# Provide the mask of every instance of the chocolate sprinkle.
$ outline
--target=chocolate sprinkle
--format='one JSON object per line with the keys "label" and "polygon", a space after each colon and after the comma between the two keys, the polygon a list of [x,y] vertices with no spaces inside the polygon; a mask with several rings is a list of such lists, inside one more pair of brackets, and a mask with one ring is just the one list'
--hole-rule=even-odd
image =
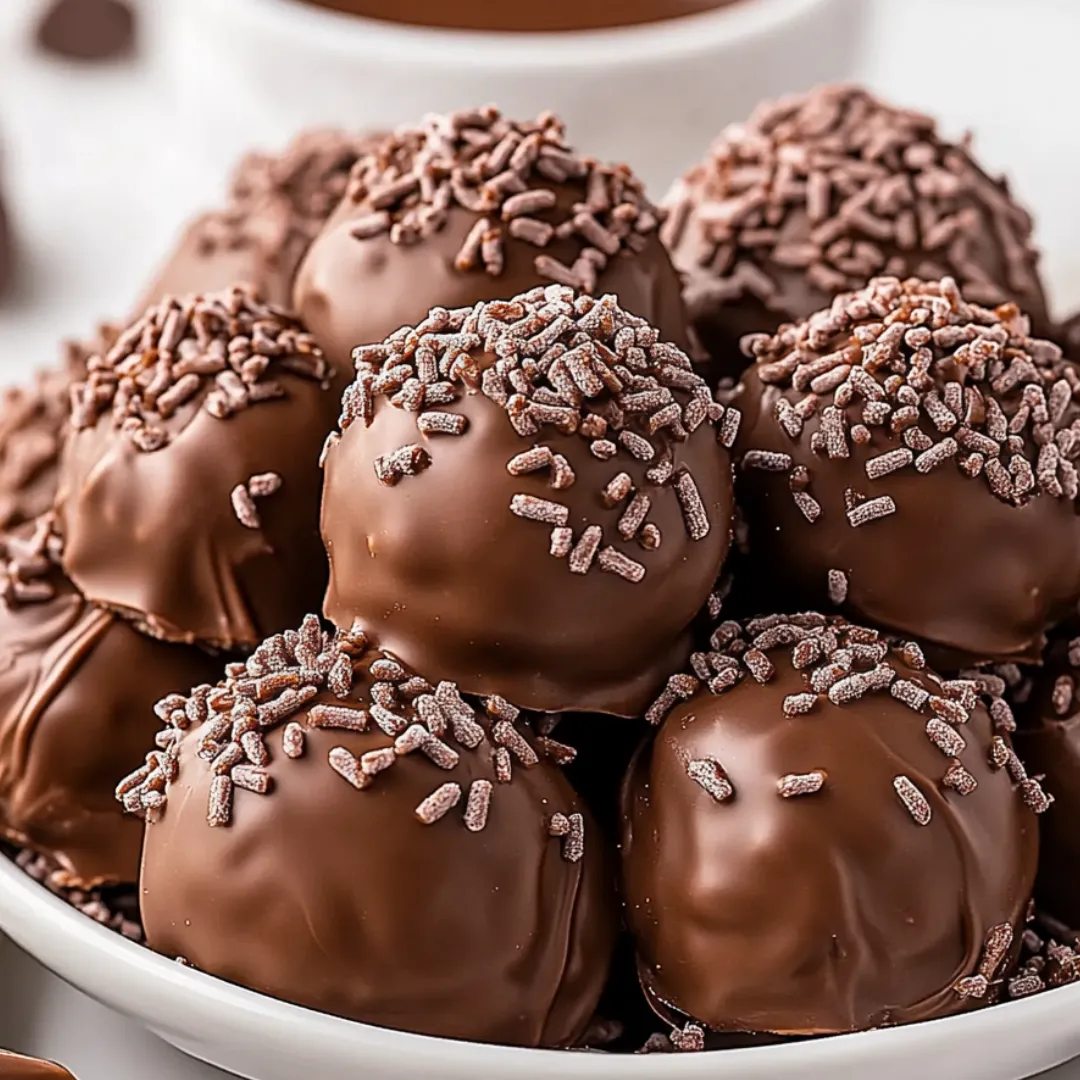
{"label": "chocolate sprinkle", "polygon": [[87,380],[71,385],[72,427],[76,430],[92,427],[105,415],[142,452],[154,452],[169,444],[174,434],[163,422],[180,409],[200,407],[216,418],[225,419],[242,409],[285,395],[284,386],[273,377],[281,371],[323,382],[328,376],[328,367],[317,345],[291,316],[263,302],[248,288],[239,286],[223,293],[161,301],[122,333],[107,353],[89,358]]}
{"label": "chocolate sprinkle", "polygon": [[[429,116],[419,128],[401,130],[359,159],[351,172],[346,199],[369,206],[372,212],[354,225],[352,234],[361,241],[385,234],[397,245],[414,245],[441,231],[454,205],[478,216],[453,263],[461,273],[481,270],[495,277],[504,272],[506,238],[512,237],[541,249],[534,257],[534,268],[542,278],[578,290],[591,293],[598,275],[619,252],[638,250],[647,236],[657,230],[662,215],[646,199],[642,186],[626,166],[609,167],[574,154],[567,145],[561,120],[547,112],[532,122],[514,122],[490,107]],[[577,236],[581,244],[580,256],[570,267],[542,251],[556,236]],[[580,181],[586,192],[584,200],[563,211],[551,186]]]}
{"label": "chocolate sprinkle", "polygon": [[[735,303],[745,296],[781,308],[786,277],[800,273],[812,289],[826,297],[862,286],[875,275],[957,275],[971,299],[996,306],[1015,296],[1041,299],[1030,216],[1010,198],[1005,182],[989,179],[972,160],[967,148],[943,141],[930,117],[884,104],[859,87],[836,85],[760,105],[746,124],[730,125],[712,146],[707,160],[674,185],[664,204],[670,213],[662,236],[685,270],[691,270],[691,308],[702,302]],[[1003,280],[993,280],[977,254],[986,234],[995,237],[1003,262]]]}

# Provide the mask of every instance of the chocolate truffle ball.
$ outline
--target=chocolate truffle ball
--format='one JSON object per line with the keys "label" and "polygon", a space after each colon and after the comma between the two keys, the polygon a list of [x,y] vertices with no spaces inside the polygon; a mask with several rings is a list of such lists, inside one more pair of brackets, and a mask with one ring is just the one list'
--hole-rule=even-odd
{"label": "chocolate truffle ball", "polygon": [[62,1067],[53,1063],[0,1050],[0,1080],[74,1080],[72,1074]]}
{"label": "chocolate truffle ball", "polygon": [[680,666],[688,650],[688,628],[716,579],[729,544],[732,498],[729,452],[739,415],[718,405],[683,353],[609,295],[598,300],[558,285],[469,309],[435,309],[417,328],[403,328],[382,344],[357,350],[357,379],[344,396],[340,438],[333,437],[327,450],[322,529],[332,568],[324,612],[340,627],[358,620],[377,634],[381,644],[430,677],[454,680],[465,692],[501,695],[522,708],[640,714],[665,675]]}
{"label": "chocolate truffle ball", "polygon": [[1041,669],[1032,669],[1013,691],[1014,703],[1018,692],[1022,700],[1016,703],[1021,725],[1015,736],[1018,751],[1032,774],[1045,776],[1045,786],[1055,801],[1039,823],[1042,841],[1036,899],[1039,907],[1072,928],[1080,927],[1080,845],[1075,826],[1080,808],[1080,653],[1080,637],[1054,636]]}
{"label": "chocolate truffle ball", "polygon": [[1080,412],[1074,399],[1080,379],[1054,344],[1029,337],[1028,321],[1012,304],[989,310],[967,301],[950,278],[937,283],[876,279],[863,291],[842,295],[827,309],[773,337],[758,335],[744,343],[755,359],[738,400],[744,416],[737,447],[739,500],[748,524],[753,580],[796,590],[796,603],[841,605],[854,616],[933,644],[967,660],[1037,658],[1045,627],[1064,616],[1080,594],[1080,525],[1076,458],[1080,451]]}
{"label": "chocolate truffle ball", "polygon": [[0,533],[33,520],[52,508],[57,488],[61,450],[68,426],[71,383],[86,378],[88,358],[115,341],[116,328],[103,323],[97,330],[93,343],[70,341],[63,343],[61,364],[57,367],[38,369],[29,384],[11,386],[0,390]]}
{"label": "chocolate truffle ball", "polygon": [[729,127],[713,145],[706,160],[675,185],[665,201],[669,216],[663,234],[679,270],[687,276],[686,299],[693,326],[720,373],[735,374],[745,365],[738,348],[741,336],[803,319],[828,304],[838,292],[861,288],[875,275],[957,278],[969,299],[993,306],[1012,299],[1028,312],[1040,334],[1049,331],[1046,299],[1038,276],[1030,215],[1011,198],[1006,181],[991,179],[970,155],[969,148],[942,140],[931,118],[882,103],[857,86],[826,86],[810,93],[761,105],[746,123]]}
{"label": "chocolate truffle ball", "polygon": [[105,882],[135,882],[142,836],[136,823],[119,812],[113,794],[118,780],[142,761],[157,726],[152,707],[168,689],[212,676],[221,664],[197,649],[160,643],[144,636],[114,614],[88,603],[62,574],[57,564],[58,542],[47,516],[28,529],[0,537],[0,769],[0,832],[7,839],[47,855],[58,863],[60,883],[85,887]]}
{"label": "chocolate truffle ball", "polygon": [[88,379],[75,387],[71,434],[65,445],[57,503],[65,543],[64,568],[88,599],[133,618],[144,631],[168,640],[197,641],[223,648],[253,648],[264,636],[296,622],[326,588],[326,561],[317,530],[321,483],[318,453],[337,416],[338,396],[330,388],[328,368],[320,351],[297,321],[243,288],[227,292],[164,301],[130,326],[107,354],[92,359]]}
{"label": "chocolate truffle ball", "polygon": [[637,942],[641,981],[657,1012],[679,1025],[687,1017],[713,1030],[802,1035],[839,1033],[950,1015],[989,999],[1016,956],[1032,889],[1038,852],[1037,812],[1048,802],[1037,781],[1023,777],[1006,732],[996,730],[975,681],[943,681],[927,669],[917,645],[888,645],[876,632],[816,615],[785,615],[720,625],[707,653],[694,656],[695,675],[675,676],[652,718],[674,703],[653,740],[633,762],[624,785],[623,874],[626,915]]}
{"label": "chocolate truffle ball", "polygon": [[247,282],[274,304],[290,305],[295,272],[309,245],[344,195],[348,174],[360,153],[374,144],[378,137],[332,130],[311,130],[300,135],[280,154],[253,152],[244,157],[233,174],[225,208],[200,215],[187,225],[176,246],[137,306],[139,312],[167,297],[216,291]]}
{"label": "chocolate truffle ball", "polygon": [[143,919],[151,948],[261,992],[355,1020],[432,1035],[531,1046],[572,1046],[589,1024],[606,976],[615,931],[614,890],[604,843],[587,811],[551,757],[562,748],[525,730],[515,709],[497,698],[482,715],[448,681],[433,687],[355,631],[330,638],[310,615],[299,630],[270,639],[214,689],[204,686],[161,703],[173,725],[158,738],[163,751],[121,785],[126,804],[148,815],[141,881]]}
{"label": "chocolate truffle ball", "polygon": [[646,198],[641,183],[626,166],[609,167],[579,156],[566,144],[562,122],[549,113],[530,123],[510,121],[493,107],[428,118],[420,128],[400,132],[360,158],[352,172],[346,196],[312,246],[297,275],[293,304],[335,365],[346,362],[356,346],[380,341],[402,325],[416,325],[436,305],[454,308],[511,296],[554,281],[590,293],[614,293],[628,310],[660,328],[665,339],[685,345],[686,322],[677,275],[657,235],[659,215]]}

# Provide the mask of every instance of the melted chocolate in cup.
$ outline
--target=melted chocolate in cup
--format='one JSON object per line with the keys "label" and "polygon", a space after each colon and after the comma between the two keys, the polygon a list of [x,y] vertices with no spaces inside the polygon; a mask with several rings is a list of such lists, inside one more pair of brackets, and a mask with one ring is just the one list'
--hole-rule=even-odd
{"label": "melted chocolate in cup", "polygon": [[593,294],[615,293],[623,307],[660,329],[664,339],[686,346],[686,322],[678,277],[658,237],[659,216],[646,197],[640,182],[626,166],[609,167],[577,155],[566,143],[562,123],[549,113],[532,122],[514,122],[490,107],[428,118],[422,127],[399,132],[356,162],[345,197],[312,247],[297,274],[294,307],[334,364],[347,364],[354,347],[381,341],[401,326],[419,324],[433,307],[457,308],[516,295],[553,281]]}
{"label": "melted chocolate in cup", "polygon": [[74,1080],[70,1072],[62,1067],[53,1063],[0,1050],[0,1080]]}
{"label": "melted chocolate in cup", "polygon": [[653,23],[719,9],[745,0],[549,0],[542,4],[508,4],[503,0],[468,0],[451,4],[438,0],[306,0],[308,4],[367,18],[423,26],[486,31],[539,32],[592,30]]}
{"label": "melted chocolate in cup", "polygon": [[675,184],[664,202],[669,214],[663,233],[677,267],[686,277],[686,300],[694,329],[712,359],[716,375],[737,375],[746,365],[738,345],[744,334],[775,331],[783,323],[800,321],[828,305],[836,293],[861,288],[874,276],[956,278],[968,299],[991,306],[1013,300],[1031,316],[1037,333],[1047,334],[1050,324],[1028,213],[1012,199],[1006,180],[989,178],[965,146],[944,141],[931,118],[884,104],[856,86],[825,86],[806,95],[765,103],[743,124],[730,126],[714,143],[706,159]]}
{"label": "melted chocolate in cup", "polygon": [[83,888],[106,882],[135,882],[141,843],[140,830],[117,809],[114,792],[118,779],[142,762],[156,726],[152,705],[171,687],[211,676],[220,663],[197,649],[160,643],[140,634],[120,617],[87,602],[57,568],[58,538],[50,532],[50,519],[43,518],[33,527],[2,537],[5,589],[0,608],[0,832],[12,842],[45,854],[57,864],[56,881]]}
{"label": "melted chocolate in cup", "polygon": [[[675,676],[649,716],[660,728],[632,764],[624,786],[622,854],[625,913],[637,941],[641,981],[657,1013],[680,1026],[687,1017],[714,1031],[807,1035],[840,1033],[952,1015],[992,1000],[1018,953],[1037,865],[1037,813],[1049,802],[1036,780],[1017,783],[1020,768],[1007,737],[991,718],[992,702],[972,680],[942,680],[928,670],[917,645],[888,645],[877,632],[815,615],[780,615],[718,626],[707,652],[694,654],[691,672]],[[691,1025],[678,1036],[704,1045],[704,1031]]]}
{"label": "melted chocolate in cup", "polygon": [[456,312],[436,308],[417,328],[404,327],[382,344],[357,350],[357,379],[343,397],[341,432],[328,445],[321,528],[332,566],[324,612],[338,627],[358,621],[377,632],[381,644],[430,677],[458,682],[464,692],[501,695],[522,708],[640,714],[667,674],[686,661],[691,625],[717,578],[730,542],[732,495],[728,452],[739,415],[717,403],[684,354],[610,296],[597,300],[559,285]]}
{"label": "melted chocolate in cup", "polygon": [[57,506],[65,542],[64,569],[88,599],[135,620],[142,630],[169,641],[199,642],[225,649],[254,647],[266,633],[295,622],[326,588],[326,559],[317,528],[321,490],[320,449],[337,416],[340,384],[309,335],[294,319],[240,287],[228,292],[163,301],[130,326],[75,389],[76,404],[62,464]]}
{"label": "melted chocolate in cup", "polygon": [[241,161],[232,177],[227,204],[221,209],[200,215],[186,226],[175,250],[171,253],[137,305],[137,314],[167,297],[222,290],[246,281],[271,303],[289,305],[295,272],[310,244],[344,194],[348,173],[360,154],[379,137],[328,130],[313,130],[300,135],[281,154],[250,153]]}
{"label": "melted chocolate in cup", "polygon": [[[606,842],[552,756],[560,751],[520,723],[523,718],[503,700],[489,700],[485,714],[446,681],[433,687],[355,631],[330,637],[310,615],[299,629],[265,642],[245,664],[230,665],[224,682],[171,697],[160,707],[172,720],[149,767],[123,783],[127,805],[139,806],[148,819],[141,880],[143,918],[150,947],[259,992],[366,1023],[437,1036],[528,1046],[573,1046],[589,1026],[608,971],[616,924],[613,878]],[[164,787],[150,780],[158,769],[169,779]]]}
{"label": "melted chocolate in cup", "polygon": [[1080,452],[1080,377],[1052,343],[1030,337],[1028,322],[1011,304],[992,310],[970,303],[950,279],[932,283],[878,279],[794,327],[748,339],[744,344],[755,361],[736,400],[744,415],[737,446],[739,502],[749,527],[749,584],[764,582],[792,603],[820,608],[838,607],[858,618],[951,651],[954,667],[986,660],[1037,659],[1045,629],[1066,615],[1080,595],[1080,524],[1076,459]]}

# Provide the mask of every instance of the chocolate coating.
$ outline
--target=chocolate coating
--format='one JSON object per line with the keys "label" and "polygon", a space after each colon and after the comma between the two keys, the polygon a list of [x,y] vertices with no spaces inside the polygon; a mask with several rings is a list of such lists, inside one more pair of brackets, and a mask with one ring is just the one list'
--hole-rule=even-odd
{"label": "chocolate coating", "polygon": [[137,314],[167,297],[217,291],[247,282],[271,303],[290,305],[294,275],[311,242],[343,196],[349,171],[361,152],[372,145],[379,136],[355,134],[332,130],[311,130],[300,135],[278,155],[252,151],[241,160],[232,177],[225,207],[198,216],[185,227],[177,244],[136,306]]}
{"label": "chocolate coating", "polygon": [[1080,808],[1080,701],[1076,693],[1080,680],[1080,640],[1058,637],[1046,652],[1043,669],[1030,669],[1024,702],[1017,707],[1021,726],[1014,737],[1020,756],[1032,774],[1045,776],[1044,784],[1055,801],[1040,821],[1041,851],[1035,898],[1040,908],[1070,927],[1080,926],[1080,846],[1075,825]]}
{"label": "chocolate coating", "polygon": [[62,1067],[53,1063],[0,1050],[0,1080],[74,1080],[71,1073]]}
{"label": "chocolate coating", "polygon": [[[730,460],[707,413],[723,414],[682,353],[663,343],[638,349],[641,386],[611,394],[594,372],[607,371],[605,355],[631,379],[622,362],[636,333],[645,344],[657,334],[607,297],[598,302],[557,286],[478,310],[486,341],[466,329],[477,314],[469,308],[448,314],[450,334],[409,330],[410,344],[373,346],[358,362],[358,378],[343,400],[342,435],[328,447],[321,527],[332,567],[324,612],[337,626],[368,625],[386,648],[434,678],[454,680],[465,692],[502,695],[519,706],[541,710],[606,711],[625,716],[640,714],[668,673],[688,655],[689,627],[713,585],[728,548],[732,505]],[[551,378],[537,374],[536,400],[506,395],[531,347],[515,335],[514,322],[549,325],[556,316],[565,320],[563,333],[544,344],[556,353],[573,340],[592,350],[595,386],[562,399],[565,383],[556,367]],[[420,380],[390,399],[412,362],[421,366],[455,335],[469,351],[457,379],[432,385],[442,404],[404,407]],[[686,418],[649,434],[650,413],[632,410],[653,393],[652,409],[667,408]],[[413,475],[385,472],[399,448],[413,446],[422,459]],[[462,425],[458,436],[421,427],[435,414]],[[700,517],[683,508],[684,484],[698,493]],[[630,432],[650,459],[636,457],[621,440]],[[520,454],[548,454],[548,464],[529,465]],[[566,545],[558,557],[552,547],[561,535]],[[605,494],[621,475],[622,491]],[[659,547],[647,547],[648,534],[658,537]]]}
{"label": "chocolate coating", "polygon": [[96,61],[116,59],[132,51],[135,42],[136,22],[132,7],[123,0],[52,0],[37,27],[37,45],[44,50],[62,57],[82,61]]}
{"label": "chocolate coating", "polygon": [[[79,402],[63,458],[57,506],[65,539],[64,568],[87,598],[132,617],[148,632],[168,640],[197,641],[228,649],[254,646],[267,634],[295,622],[326,588],[326,562],[318,534],[318,509],[322,480],[318,462],[320,449],[336,418],[338,397],[328,380],[330,372],[307,334],[290,317],[266,307],[244,290],[159,304],[131,326],[78,389]],[[128,393],[116,379],[134,367],[142,373],[141,395]]]}
{"label": "chocolate coating", "polygon": [[[208,723],[194,725],[174,742],[161,767],[175,775],[147,826],[141,881],[143,917],[150,946],[206,971],[275,997],[368,1023],[432,1035],[529,1046],[572,1046],[589,1023],[606,976],[615,933],[614,889],[605,846],[585,806],[553,763],[541,757],[529,767],[513,757],[509,782],[499,782],[495,756],[501,728],[489,732],[449,683],[426,695],[425,707],[385,681],[375,693],[401,722],[394,729],[372,704],[373,683],[390,658],[349,638],[321,639],[313,616],[290,645],[268,643],[244,673],[264,670],[259,655],[280,657],[279,675],[319,689],[304,705],[281,709],[279,723],[262,724],[266,760],[257,768],[233,766],[265,777],[265,796],[236,785],[227,821],[207,822],[220,807],[210,786],[227,782],[228,768],[209,763],[219,743],[198,755],[219,715],[228,731],[240,680],[226,681],[219,706],[211,696]],[[554,814],[584,825],[584,845],[573,862],[568,842],[550,834]],[[313,628],[318,668],[333,670],[328,681],[295,665]],[[425,811],[435,790],[458,784],[459,803]],[[491,804],[482,822],[472,813],[476,787],[488,789]],[[301,746],[296,757],[285,756],[284,721]],[[391,762],[360,773],[380,750]],[[319,708],[335,710],[346,720],[320,720]],[[351,687],[340,681],[342,655],[351,673]],[[525,730],[516,736],[528,747],[539,744]],[[453,718],[437,702],[455,701]],[[451,758],[438,766],[436,748]]]}
{"label": "chocolate coating", "polygon": [[142,836],[136,822],[124,816],[115,803],[114,790],[118,780],[142,761],[157,724],[151,708],[167,689],[209,677],[221,664],[197,649],[159,643],[140,634],[117,616],[87,602],[50,562],[52,557],[42,547],[46,534],[40,525],[33,539],[28,533],[4,538],[6,593],[0,607],[0,832],[10,840],[48,855],[58,863],[57,879],[68,885],[90,886],[105,882],[135,882]]}
{"label": "chocolate coating", "polygon": [[439,0],[355,0],[307,0],[311,5],[369,18],[416,25],[475,30],[529,32],[577,31],[652,23],[713,10],[733,4],[739,0],[585,0],[549,0],[543,5],[507,4],[501,0],[477,0],[449,5]]}
{"label": "chocolate coating", "polygon": [[1031,316],[1040,335],[1051,329],[1046,300],[1038,274],[1030,215],[1011,198],[1007,181],[988,177],[966,148],[940,138],[934,119],[887,105],[856,86],[825,86],[806,94],[761,104],[745,124],[732,125],[714,142],[705,161],[676,183],[664,202],[670,214],[663,233],[676,265],[686,276],[686,299],[691,320],[719,375],[735,375],[746,365],[738,346],[743,334],[774,331],[783,323],[800,321],[828,304],[836,293],[862,287],[874,276],[956,277],[970,299],[992,305],[1014,300]]}
{"label": "chocolate coating", "polygon": [[[1049,343],[1031,339],[1015,309],[1003,308],[996,314],[967,306],[951,286],[881,280],[776,338],[751,341],[757,360],[737,400],[744,416],[738,443],[737,495],[749,526],[750,582],[764,582],[790,603],[819,607],[838,601],[855,616],[952,651],[959,660],[1037,658],[1045,628],[1062,617],[1080,594],[1080,520],[1077,516],[1073,387],[1080,387],[1075,371]],[[895,326],[887,334],[937,334],[933,348],[877,344],[882,316]],[[911,328],[910,313],[922,304],[937,310],[926,327]],[[966,342],[977,338],[990,361],[982,364]],[[838,573],[839,593],[829,582]]]}
{"label": "chocolate coating", "polygon": [[[943,683],[913,653],[870,642],[877,634],[802,616],[774,616],[748,625],[724,624],[713,643],[736,662],[714,692],[688,684],[655,736],[630,767],[624,788],[623,868],[625,911],[638,945],[640,976],[656,1010],[680,1025],[687,1016],[713,1029],[799,1035],[838,1033],[947,1016],[985,1000],[1015,958],[1033,884],[1038,850],[1037,819],[1014,789],[1002,758],[991,764],[990,751],[1013,755],[969,683]],[[832,646],[847,650],[848,671],[825,694],[811,688],[841,656]],[[802,650],[815,638],[822,644],[816,659],[794,661],[792,645],[799,637]],[[1042,795],[1036,783],[1027,794],[1034,807]]]}
{"label": "chocolate coating", "polygon": [[[513,296],[554,280],[575,285],[595,294],[615,293],[623,307],[660,328],[666,340],[686,345],[686,324],[679,279],[657,235],[658,218],[636,177],[624,166],[609,168],[576,156],[566,145],[562,123],[549,114],[532,123],[511,122],[491,109],[432,118],[420,129],[401,132],[356,162],[345,197],[311,247],[297,275],[293,305],[334,364],[346,363],[355,346],[381,341],[400,326],[418,324],[433,306],[455,308]],[[558,155],[558,168],[533,155],[517,155],[511,169],[499,147],[528,142]],[[443,185],[429,200],[419,188],[391,201],[394,188],[425,172]],[[553,205],[518,213],[508,198],[540,189]],[[478,248],[462,262],[468,239],[482,221],[494,250],[486,257]],[[526,220],[548,238],[543,246],[514,234]],[[445,186],[452,171],[466,175],[463,187]],[[574,218],[583,214],[588,237],[575,229]],[[558,262],[557,268],[537,268],[538,257]],[[601,252],[589,222],[603,230]],[[506,182],[503,189],[488,184],[497,175]]]}

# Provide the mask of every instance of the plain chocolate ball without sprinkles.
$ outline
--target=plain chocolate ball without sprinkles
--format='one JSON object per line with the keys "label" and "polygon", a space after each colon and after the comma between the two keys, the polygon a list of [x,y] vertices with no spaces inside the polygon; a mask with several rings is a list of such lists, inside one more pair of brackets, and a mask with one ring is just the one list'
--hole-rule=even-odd
{"label": "plain chocolate ball without sprinkles", "polygon": [[428,118],[420,128],[402,130],[360,158],[353,170],[345,198],[311,248],[298,273],[293,305],[335,365],[346,364],[354,346],[381,341],[400,326],[417,324],[434,305],[454,308],[515,295],[553,281],[594,293],[615,293],[625,308],[661,329],[664,338],[685,346],[686,322],[678,277],[658,237],[659,215],[627,166],[609,167],[578,155],[566,144],[562,122],[548,113],[529,123],[508,120],[493,107]]}
{"label": "plain chocolate ball without sprinkles", "polygon": [[296,623],[325,589],[327,568],[317,526],[322,481],[318,453],[338,413],[338,396],[330,388],[330,369],[301,324],[243,287],[226,292],[164,301],[127,328],[107,354],[91,359],[87,380],[75,386],[71,430],[63,456],[57,506],[65,542],[64,569],[87,598],[136,620],[141,629],[166,640],[195,641],[226,649],[254,647],[265,635]]}
{"label": "plain chocolate ball without sprinkles", "polygon": [[436,309],[416,328],[404,327],[383,343],[356,350],[357,379],[344,396],[340,433],[327,443],[322,530],[332,566],[324,613],[339,627],[358,621],[376,633],[381,644],[430,677],[454,680],[465,692],[501,695],[519,706],[539,710],[606,711],[625,716],[639,715],[667,673],[681,665],[689,649],[689,627],[713,586],[730,543],[732,482],[728,451],[738,427],[739,413],[717,403],[684,354],[610,296],[597,299],[555,284],[515,298],[452,311]]}
{"label": "plain chocolate ball without sprinkles", "polygon": [[531,732],[505,700],[490,699],[482,711],[465,700],[452,683],[428,684],[355,630],[330,637],[310,615],[300,629],[269,639],[245,662],[228,666],[225,681],[162,701],[159,711],[171,721],[147,765],[119,787],[125,805],[148,816],[141,882],[142,910],[148,941],[155,950],[266,994],[359,1021],[437,1036],[529,1046],[572,1046],[587,1029],[606,978],[615,933],[616,907],[609,855],[591,817],[556,763],[567,748]]}
{"label": "plain chocolate ball without sprinkles", "polygon": [[665,697],[649,714],[660,730],[632,764],[624,786],[622,851],[625,911],[637,943],[641,981],[657,1013],[680,1026],[687,1018],[713,1031],[813,1035],[839,1033],[948,1016],[994,999],[1017,956],[1035,874],[1038,845],[1037,814],[1049,803],[1038,782],[1024,775],[1004,729],[995,728],[984,686],[973,680],[942,680],[927,669],[917,644],[888,644],[879,632],[803,613],[723,623],[687,673],[673,677]]}
{"label": "plain chocolate ball without sprinkles", "polygon": [[0,598],[0,835],[47,856],[57,864],[56,880],[83,888],[106,882],[135,882],[142,836],[136,824],[119,812],[113,793],[118,779],[141,762],[158,725],[151,708],[168,689],[212,676],[221,664],[196,648],[161,643],[142,635],[120,617],[87,602],[58,569],[59,542],[48,516],[0,539],[2,594]]}
{"label": "plain chocolate ball without sprinkles", "polygon": [[247,282],[270,302],[290,305],[295,272],[312,241],[343,196],[350,170],[362,153],[370,150],[379,137],[332,130],[311,130],[300,135],[280,154],[253,152],[245,156],[233,173],[226,207],[202,214],[186,226],[178,243],[137,305],[138,314],[167,297],[212,292]]}
{"label": "plain chocolate ball without sprinkles", "polygon": [[968,298],[991,306],[1013,299],[1031,316],[1040,335],[1051,329],[1027,212],[1011,198],[1006,181],[990,179],[971,156],[968,146],[943,141],[930,117],[884,104],[859,87],[825,86],[805,95],[762,104],[745,124],[732,125],[716,140],[705,161],[676,183],[664,202],[669,215],[662,233],[678,269],[687,276],[686,299],[693,326],[720,374],[734,375],[746,364],[738,349],[741,336],[804,319],[827,304],[837,292],[861,288],[874,276],[956,277]]}
{"label": "plain chocolate ball without sprinkles", "polygon": [[785,603],[842,605],[853,616],[948,650],[956,661],[1038,659],[1045,628],[1064,617],[1080,595],[1080,525],[1076,460],[1080,452],[1080,378],[1055,345],[1030,337],[1028,321],[1012,304],[992,310],[971,303],[951,279],[930,283],[882,278],[775,336],[755,335],[743,342],[755,365],[746,373],[737,402],[744,415],[737,448],[739,501],[749,527],[750,582],[771,582]]}

